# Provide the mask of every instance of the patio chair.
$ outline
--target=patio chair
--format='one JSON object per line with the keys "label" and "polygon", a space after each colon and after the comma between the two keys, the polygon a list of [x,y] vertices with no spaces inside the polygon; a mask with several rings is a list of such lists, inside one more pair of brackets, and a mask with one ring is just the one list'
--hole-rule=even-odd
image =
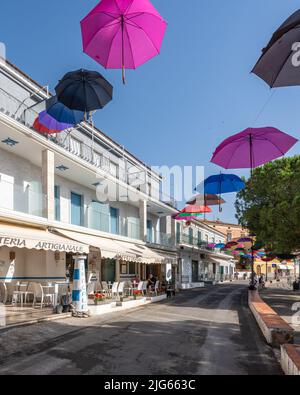
{"label": "patio chair", "polygon": [[102,281],[101,283],[101,287],[100,289],[102,293],[108,296],[110,296],[111,292],[109,288],[108,283],[106,281]]}
{"label": "patio chair", "polygon": [[94,282],[90,282],[89,284],[88,282],[87,289],[87,294],[89,295],[93,295],[95,293],[95,289],[96,283]]}
{"label": "patio chair", "polygon": [[126,282],[121,282],[118,287],[118,294],[121,298],[122,297],[125,295],[125,290]]}
{"label": "patio chair", "polygon": [[111,294],[112,294],[112,297],[117,296],[118,296],[118,290],[119,284],[120,283],[117,282],[113,283]]}
{"label": "patio chair", "polygon": [[142,289],[141,289],[144,295],[146,295],[148,290],[148,282],[146,281],[144,281],[142,287]]}
{"label": "patio chair", "polygon": [[0,303],[3,303],[5,305],[7,303],[8,295],[8,291],[5,283],[4,282],[0,282]]}
{"label": "patio chair", "polygon": [[45,295],[44,290],[41,284],[39,283],[32,283],[32,288],[34,293],[34,297],[33,306],[35,307],[38,302],[36,301],[39,301],[41,310],[44,307],[42,306],[51,305],[54,307],[55,301],[55,293],[51,294],[52,293],[46,294]]}

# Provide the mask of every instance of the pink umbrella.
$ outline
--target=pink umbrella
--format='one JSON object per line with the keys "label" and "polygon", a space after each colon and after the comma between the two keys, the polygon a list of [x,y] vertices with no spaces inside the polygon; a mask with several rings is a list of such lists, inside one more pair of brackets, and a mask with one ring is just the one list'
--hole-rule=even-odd
{"label": "pink umbrella", "polygon": [[263,128],[249,128],[237,134],[226,139],[223,143],[219,145],[215,152],[211,161],[212,162],[226,169],[250,168],[251,170],[270,161],[285,155],[285,154],[298,140],[291,136],[272,127],[267,127]]}
{"label": "pink umbrella", "polygon": [[81,22],[84,52],[106,68],[115,69],[122,69],[123,73],[123,81],[125,84],[125,69],[134,69],[141,65],[153,57],[159,55],[167,24],[154,7],[149,0],[102,0]]}

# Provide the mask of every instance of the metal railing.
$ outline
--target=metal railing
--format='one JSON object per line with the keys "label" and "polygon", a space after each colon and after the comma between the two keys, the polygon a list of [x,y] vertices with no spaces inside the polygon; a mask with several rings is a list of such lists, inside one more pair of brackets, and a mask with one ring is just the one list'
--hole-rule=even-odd
{"label": "metal railing", "polygon": [[168,234],[160,232],[151,232],[153,233],[147,235],[147,239],[146,240],[148,244],[157,245],[161,245],[167,247],[175,248],[175,237],[170,234]]}

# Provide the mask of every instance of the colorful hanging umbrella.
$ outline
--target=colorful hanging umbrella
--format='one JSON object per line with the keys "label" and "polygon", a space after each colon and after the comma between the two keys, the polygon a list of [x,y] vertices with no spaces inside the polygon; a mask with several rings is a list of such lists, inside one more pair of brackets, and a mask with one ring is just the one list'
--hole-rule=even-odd
{"label": "colorful hanging umbrella", "polygon": [[46,127],[39,122],[39,118],[37,117],[34,122],[33,127],[34,129],[40,133],[45,134],[56,134],[60,132],[61,131],[55,130],[51,130]]}
{"label": "colorful hanging umbrella", "polygon": [[232,242],[228,242],[225,247],[227,249],[231,249],[233,247],[238,245],[238,243],[234,241],[230,241]]}
{"label": "colorful hanging umbrella", "polygon": [[295,86],[300,85],[299,60],[299,52],[300,32],[299,28],[300,24],[300,10],[298,10],[283,23],[278,30],[274,33],[272,38],[268,45],[262,51],[262,55],[255,66],[252,72],[262,79],[271,87],[276,87]]}
{"label": "colorful hanging umbrella", "polygon": [[208,246],[208,248],[215,248],[216,246],[216,244],[214,243],[210,243],[206,246]]}
{"label": "colorful hanging umbrella", "polygon": [[211,161],[212,162],[222,167],[227,169],[248,168],[252,170],[257,167],[284,155],[289,149],[293,147],[298,140],[291,136],[284,133],[273,127],[267,127],[263,128],[249,128],[235,135],[228,138],[219,145],[216,150]]}
{"label": "colorful hanging umbrella", "polygon": [[80,111],[86,113],[101,109],[112,100],[113,90],[112,86],[101,74],[96,71],[90,71],[82,69],[67,73],[58,84],[55,89],[58,101],[62,103],[70,109]]}
{"label": "colorful hanging umbrella", "polygon": [[226,245],[223,243],[219,243],[215,245],[216,250],[217,249],[220,249],[225,248]]}
{"label": "colorful hanging umbrella", "polygon": [[214,194],[221,195],[225,193],[237,192],[245,188],[245,184],[242,179],[235,175],[229,174],[224,174],[220,174],[211,176],[207,178],[204,182],[204,189],[205,193],[210,194]]}
{"label": "colorful hanging umbrella", "polygon": [[63,103],[59,102],[56,96],[52,97],[46,101],[46,110],[48,114],[58,122],[68,124],[74,126],[80,123],[84,120],[85,115],[84,112],[80,111],[72,110],[65,106]]}
{"label": "colorful hanging umbrella", "polygon": [[177,215],[172,218],[179,221],[189,221],[196,220],[199,218],[194,216],[181,217]]}
{"label": "colorful hanging umbrella", "polygon": [[182,213],[211,213],[212,211],[212,209],[210,207],[206,206],[196,206],[190,205],[188,206],[182,210]]}
{"label": "colorful hanging umbrella", "polygon": [[175,216],[182,218],[191,217],[191,216],[197,218],[201,218],[203,217],[202,213],[180,213]]}
{"label": "colorful hanging umbrella", "polygon": [[73,128],[73,125],[59,122],[47,113],[47,111],[44,111],[40,113],[38,119],[39,119],[39,123],[46,127],[46,128],[54,130],[63,131],[67,129]]}
{"label": "colorful hanging umbrella", "polygon": [[96,61],[106,68],[115,69],[122,69],[123,83],[125,83],[125,69],[135,69],[153,57],[159,54],[163,40],[167,24],[154,7],[149,0],[102,0],[81,22],[81,26],[84,52]]}
{"label": "colorful hanging umbrella", "polygon": [[190,200],[187,204],[192,205],[198,205],[213,206],[217,206],[227,203],[222,198],[215,194],[199,194]]}

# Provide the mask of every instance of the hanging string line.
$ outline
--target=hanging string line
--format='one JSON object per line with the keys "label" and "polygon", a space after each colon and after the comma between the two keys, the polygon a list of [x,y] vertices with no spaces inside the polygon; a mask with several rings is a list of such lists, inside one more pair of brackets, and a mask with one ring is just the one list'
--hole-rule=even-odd
{"label": "hanging string line", "polygon": [[255,126],[255,125],[267,107],[271,101],[277,91],[275,90],[274,89],[258,113],[253,123],[253,126]]}

